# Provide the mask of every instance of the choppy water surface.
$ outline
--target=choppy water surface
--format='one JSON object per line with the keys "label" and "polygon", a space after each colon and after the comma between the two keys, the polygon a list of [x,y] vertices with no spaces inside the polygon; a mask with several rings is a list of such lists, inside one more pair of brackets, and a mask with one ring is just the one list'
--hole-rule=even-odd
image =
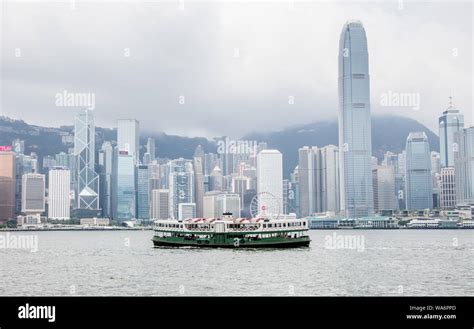
{"label": "choppy water surface", "polygon": [[[465,295],[474,296],[474,230],[321,230],[309,232],[312,239],[311,248],[275,250],[168,248],[152,248],[152,231],[32,232],[15,232],[10,235],[37,235],[38,252],[15,248],[0,248],[0,295],[323,295],[327,296],[342,295],[350,296],[373,295]],[[348,244],[346,237],[360,244]]]}

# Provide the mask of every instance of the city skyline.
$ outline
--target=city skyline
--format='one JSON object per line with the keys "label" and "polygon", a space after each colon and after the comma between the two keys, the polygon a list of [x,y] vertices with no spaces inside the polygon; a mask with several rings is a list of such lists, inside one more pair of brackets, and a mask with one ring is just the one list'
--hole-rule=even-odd
{"label": "city skyline", "polygon": [[[43,5],[33,13],[22,4],[9,3],[3,4],[10,14],[5,17],[4,32],[1,114],[16,118],[21,111],[22,119],[35,123],[52,123],[46,118],[54,116],[57,126],[69,123],[68,117],[77,107],[69,107],[63,94],[92,93],[97,126],[112,127],[116,124],[111,118],[130,117],[129,112],[133,110],[144,131],[162,131],[170,134],[211,137],[225,134],[233,138],[242,137],[246,132],[276,130],[301,123],[336,118],[337,109],[337,78],[332,73],[337,66],[336,60],[338,31],[344,22],[352,18],[361,19],[369,31],[369,52],[374,55],[370,65],[373,83],[371,90],[372,111],[375,115],[394,112],[420,121],[436,132],[438,124],[429,118],[443,110],[446,97],[453,95],[455,107],[465,110],[466,124],[471,123],[472,57],[472,33],[469,3],[446,4],[440,3],[405,3],[400,9],[398,4],[336,4],[332,5],[295,3],[294,8],[288,8],[288,4],[252,4],[253,12],[265,12],[265,20],[259,20],[238,4],[186,4],[182,11],[177,4],[144,5],[147,11],[129,15],[125,4],[113,8],[78,2],[74,10],[59,4]],[[116,30],[124,35],[121,42],[103,32],[96,32],[94,37],[87,36],[81,20],[103,17],[109,26],[116,26],[124,16],[134,22],[137,31],[128,31],[118,26]],[[22,19],[55,36],[57,41],[54,45],[37,34],[34,41],[20,29],[13,29],[14,19]],[[50,29],[48,21],[54,21],[64,30],[84,41],[86,46],[94,46],[95,52],[74,51],[76,45]],[[182,43],[165,38],[162,25],[155,20],[165,13],[178,20],[171,30]],[[199,25],[204,17],[207,21],[200,33],[188,32],[180,20],[183,16]],[[63,60],[40,69],[37,60],[47,64],[49,51],[62,55]],[[23,76],[42,81],[40,92],[32,83],[24,84]],[[232,123],[220,116],[222,109],[236,114]],[[395,105],[398,97],[416,97],[407,104]],[[267,37],[268,53],[256,45]],[[22,87],[30,91],[30,97],[24,98],[18,90]],[[281,75],[281,62],[292,68]],[[46,67],[65,69],[52,74]],[[102,16],[104,10],[111,10],[110,19]],[[52,19],[40,20],[34,20],[38,14]],[[253,27],[248,30],[240,28],[243,22]],[[277,43],[272,36],[272,31],[281,37]],[[433,34],[438,38],[436,43],[428,41]],[[215,36],[212,27],[222,32]],[[267,23],[279,21],[280,27]],[[154,31],[154,37],[144,38]],[[209,68],[211,58],[215,67]],[[154,45],[157,38],[161,47]],[[28,104],[34,99],[35,107]],[[175,55],[173,59],[163,53]],[[258,31],[255,37],[250,31]],[[121,90],[127,88],[126,96]],[[428,85],[426,81],[437,81]],[[74,67],[81,67],[80,73]]]}
{"label": "city skyline", "polygon": [[[48,210],[48,219],[68,220],[63,203],[71,200],[72,218],[84,218],[102,216],[120,222],[135,220],[145,223],[154,219],[151,215],[163,216],[163,210],[167,208],[169,220],[208,215],[221,216],[220,212],[239,212],[231,216],[272,216],[278,218],[306,217],[324,213],[333,217],[360,218],[374,216],[374,205],[378,214],[385,211],[397,212],[401,210],[415,211],[452,208],[458,205],[456,195],[464,196],[464,203],[470,203],[474,184],[464,177],[471,177],[470,139],[462,140],[471,131],[464,129],[464,115],[453,105],[451,95],[449,105],[438,117],[441,140],[439,152],[431,152],[427,135],[423,132],[411,131],[406,138],[405,151],[397,154],[387,151],[381,164],[373,155],[371,132],[371,105],[368,43],[364,26],[360,20],[350,20],[343,25],[339,42],[339,114],[338,118],[339,146],[332,145],[304,147],[293,151],[299,154],[298,164],[289,178],[283,175],[283,153],[261,141],[232,140],[225,136],[215,138],[216,150],[206,153],[201,145],[197,145],[191,158],[160,159],[156,157],[156,147],[160,148],[153,137],[148,137],[145,143],[140,143],[141,122],[133,117],[116,118],[116,140],[102,140],[102,145],[96,145],[95,111],[88,108],[75,112],[73,143],[68,152],[44,156],[39,167],[36,154],[25,156],[25,142],[20,140],[11,141],[17,158],[15,178],[15,196],[21,195],[20,203],[8,204],[16,209],[21,223],[41,222],[40,216]],[[58,177],[61,166],[73,178]],[[5,155],[5,167],[12,165]],[[68,186],[75,192],[67,194]],[[459,193],[459,189],[466,189],[465,194]],[[36,208],[28,205],[34,201]]]}
{"label": "city skyline", "polygon": [[[474,0],[449,1],[389,0],[265,0],[256,2],[244,0],[68,0],[62,1],[0,0],[0,277],[0,329],[8,327],[120,324],[135,328],[175,321],[174,312],[189,314],[188,319],[202,319],[203,309],[233,319],[225,310],[258,310],[264,323],[296,322],[293,313],[331,325],[396,323],[401,325],[457,327],[458,323],[472,325],[469,296],[474,296],[474,112]],[[257,296],[278,296],[289,305],[258,302]],[[214,296],[243,297],[229,303],[210,300]],[[273,316],[274,310],[285,310],[286,316]]]}

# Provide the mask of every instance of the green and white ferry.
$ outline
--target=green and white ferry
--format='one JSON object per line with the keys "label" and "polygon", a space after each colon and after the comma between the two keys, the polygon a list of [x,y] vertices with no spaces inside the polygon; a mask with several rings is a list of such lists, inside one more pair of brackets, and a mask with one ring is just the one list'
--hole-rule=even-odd
{"label": "green and white ferry", "polygon": [[165,246],[168,247],[185,247],[183,246],[218,248],[281,248],[304,247],[309,246],[311,240],[308,235],[308,221],[304,219],[274,219],[266,217],[250,218],[240,218],[234,219],[231,214],[224,214],[222,218],[191,218],[183,220],[156,220],[154,223],[154,236],[152,240],[155,247]]}

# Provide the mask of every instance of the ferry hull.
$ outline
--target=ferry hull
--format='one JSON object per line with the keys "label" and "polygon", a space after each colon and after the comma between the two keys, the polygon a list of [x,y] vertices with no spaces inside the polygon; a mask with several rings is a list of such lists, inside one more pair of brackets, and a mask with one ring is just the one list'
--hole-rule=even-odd
{"label": "ferry hull", "polygon": [[251,241],[241,241],[238,243],[232,240],[228,240],[224,242],[216,242],[212,239],[200,240],[190,240],[171,238],[163,238],[155,236],[152,240],[155,247],[188,247],[211,248],[232,248],[236,249],[245,248],[287,248],[308,247],[311,241],[309,237],[305,237],[290,239],[266,239]]}

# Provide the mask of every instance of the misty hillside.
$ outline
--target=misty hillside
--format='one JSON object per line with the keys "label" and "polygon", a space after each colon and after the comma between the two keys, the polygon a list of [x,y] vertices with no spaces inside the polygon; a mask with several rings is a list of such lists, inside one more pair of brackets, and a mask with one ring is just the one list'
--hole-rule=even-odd
{"label": "misty hillside", "polygon": [[[264,134],[256,133],[249,134],[244,137],[248,139],[267,142],[269,147],[278,149],[283,153],[284,159],[284,171],[285,175],[292,171],[297,164],[298,160],[298,148],[305,146],[317,146],[321,147],[331,144],[338,145],[338,125],[337,120],[332,120],[296,126],[279,131]],[[423,131],[427,134],[429,141],[431,150],[439,151],[439,138],[430,130],[418,122],[409,118],[398,116],[372,116],[372,143],[373,155],[381,160],[385,151],[390,151],[398,153],[405,149],[406,138],[410,132],[417,131]]]}
{"label": "misty hillside", "polygon": [[[245,139],[268,142],[269,147],[278,149],[284,154],[284,172],[286,177],[297,164],[298,158],[298,148],[305,146],[324,146],[330,144],[338,145],[338,131],[337,120],[305,124],[278,131],[264,134],[256,133],[249,134],[242,137]],[[40,158],[47,155],[53,155],[62,151],[66,152],[72,144],[62,143],[62,135],[72,135],[73,126],[63,126],[59,128],[52,128],[30,125],[20,120],[14,120],[4,117],[0,117],[0,145],[10,145],[13,139],[18,138],[25,140],[26,153],[36,152]],[[398,116],[373,116],[372,121],[372,140],[373,154],[381,159],[386,151],[400,152],[404,149],[407,136],[411,131],[423,131],[428,135],[431,150],[439,150],[439,138],[430,130],[415,120]],[[172,135],[157,132],[151,135],[156,138],[156,151],[158,157],[171,159],[180,157],[191,158],[197,145],[203,145],[205,152],[216,152],[216,146],[214,142],[205,138],[197,137],[192,138]],[[96,144],[98,149],[104,140],[116,140],[116,130],[96,127]],[[143,155],[146,140],[150,135],[143,134],[140,138],[141,151]]]}

